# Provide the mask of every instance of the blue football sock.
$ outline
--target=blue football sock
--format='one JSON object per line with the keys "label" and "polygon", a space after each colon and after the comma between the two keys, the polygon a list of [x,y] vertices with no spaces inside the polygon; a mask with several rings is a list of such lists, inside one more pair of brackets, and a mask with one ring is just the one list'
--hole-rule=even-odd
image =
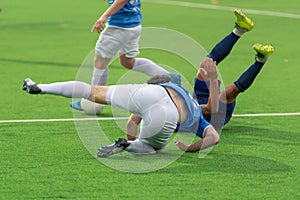
{"label": "blue football sock", "polygon": [[234,45],[240,37],[236,35],[232,32],[224,38],[217,44],[215,46],[211,51],[208,56],[212,58],[213,60],[217,62],[217,64],[221,62],[230,52],[232,49]]}
{"label": "blue football sock", "polygon": [[246,90],[250,87],[254,80],[255,79],[262,68],[264,64],[265,63],[263,63],[256,61],[238,78],[238,80],[234,82],[234,83],[240,91],[240,92],[244,92]]}

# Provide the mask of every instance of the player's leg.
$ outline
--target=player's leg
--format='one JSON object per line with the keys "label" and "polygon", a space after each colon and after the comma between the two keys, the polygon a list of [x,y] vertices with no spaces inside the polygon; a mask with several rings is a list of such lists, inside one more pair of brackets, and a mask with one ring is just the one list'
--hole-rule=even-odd
{"label": "player's leg", "polygon": [[253,47],[256,52],[256,59],[254,63],[244,72],[241,75],[235,82],[226,87],[224,91],[220,94],[220,100],[229,104],[233,103],[237,97],[239,93],[243,92],[249,88],[253,83],[255,79],[268,59],[270,55],[274,52],[274,49],[272,45],[268,45],[256,44]]}
{"label": "player's leg", "polygon": [[[121,47],[122,43],[116,38],[118,37],[122,37],[122,30],[118,30],[111,27],[106,27],[101,33],[96,43],[95,48],[94,65],[92,77],[91,81],[91,85],[95,85],[98,86],[102,85],[106,85],[108,80],[108,66],[111,60],[115,55]],[[70,103],[71,107],[77,110],[82,110],[81,105],[81,100],[75,100]]]}
{"label": "player's leg", "polygon": [[235,28],[234,29],[230,34],[223,38],[220,42],[216,44],[209,54],[208,56],[212,58],[213,60],[217,62],[217,64],[224,60],[231,51],[233,47],[241,36],[246,32],[251,30],[254,26],[254,25],[253,21],[248,18],[241,10],[235,10],[234,13],[237,19]]}
{"label": "player's leg", "polygon": [[123,41],[127,41],[120,50],[119,53],[119,57],[121,65],[128,69],[139,72],[143,73],[149,76],[162,75],[170,75],[173,83],[174,83],[180,84],[181,80],[181,77],[177,74],[171,73],[166,70],[152,61],[146,58],[136,58],[136,56],[140,53],[139,50],[139,42],[142,26],[136,26],[138,27],[131,28],[126,30],[127,34],[126,33],[127,38]]}
{"label": "player's leg", "polygon": [[252,84],[264,65],[271,54],[273,53],[274,49],[272,45],[267,45],[255,44],[253,47],[257,54],[256,55],[256,59],[254,63],[234,82],[235,86],[237,87],[240,92],[243,92],[249,88]]}
{"label": "player's leg", "polygon": [[23,81],[23,90],[31,94],[49,94],[67,97],[68,98],[83,98],[88,99],[94,102],[99,103],[107,104],[107,100],[106,95],[107,97],[107,91],[109,90],[110,86],[92,86],[86,83],[78,81],[58,82],[47,84],[37,84],[30,79],[28,78]]}
{"label": "player's leg", "polygon": [[[133,141],[128,141],[124,139],[120,140],[124,142],[120,146],[117,141],[112,145],[101,147],[98,152],[98,157],[106,157],[124,150],[138,154],[152,154],[161,149],[166,145],[171,135],[175,130],[179,119],[179,115],[178,111],[176,107],[167,93],[163,87],[155,85],[151,85],[144,88],[140,88],[139,92],[133,95],[131,99],[135,102],[136,109],[140,109],[142,120],[140,130],[139,138]],[[113,106],[116,103],[112,103]],[[120,101],[119,105],[122,103]],[[127,146],[124,148],[122,147]]]}

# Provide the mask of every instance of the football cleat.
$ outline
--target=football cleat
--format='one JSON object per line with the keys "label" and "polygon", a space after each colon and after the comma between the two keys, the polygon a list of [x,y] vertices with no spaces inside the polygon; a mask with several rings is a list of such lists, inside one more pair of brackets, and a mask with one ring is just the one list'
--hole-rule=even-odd
{"label": "football cleat", "polygon": [[78,101],[74,101],[70,102],[70,106],[74,109],[81,111],[83,111],[82,107],[81,106],[81,100],[76,100]]}
{"label": "football cleat", "polygon": [[120,139],[116,140],[114,144],[106,146],[102,146],[98,151],[97,156],[102,158],[110,156],[114,154],[120,153],[121,152],[129,146],[130,144],[127,140],[123,138],[118,138]]}
{"label": "football cleat", "polygon": [[248,31],[252,30],[254,26],[254,22],[246,16],[242,10],[238,9],[237,8],[234,12],[235,15],[237,19],[236,23],[236,27],[238,28],[242,28],[247,30]]}
{"label": "football cleat", "polygon": [[275,50],[273,46],[271,44],[265,45],[259,44],[261,43],[257,43],[253,45],[253,49],[255,50],[257,54],[256,55],[257,58],[266,58],[270,56],[274,51]]}
{"label": "football cleat", "polygon": [[41,90],[36,83],[31,80],[30,78],[26,78],[23,82],[23,90],[27,92],[28,93],[33,94],[37,94],[41,93]]}

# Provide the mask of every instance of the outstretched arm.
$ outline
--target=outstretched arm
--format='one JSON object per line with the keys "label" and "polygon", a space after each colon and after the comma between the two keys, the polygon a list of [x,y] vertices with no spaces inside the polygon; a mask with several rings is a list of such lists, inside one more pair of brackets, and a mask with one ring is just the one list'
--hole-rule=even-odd
{"label": "outstretched arm", "polygon": [[219,135],[215,129],[211,126],[210,126],[205,129],[204,138],[194,143],[187,145],[180,141],[175,141],[175,143],[182,151],[189,152],[196,152],[205,149],[214,145],[218,144],[219,140],[220,140]]}
{"label": "outstretched arm", "polygon": [[99,34],[104,28],[104,24],[107,19],[121,9],[127,2],[127,0],[115,0],[113,4],[104,12],[100,18],[96,21],[91,30],[91,32],[94,32],[96,30]]}

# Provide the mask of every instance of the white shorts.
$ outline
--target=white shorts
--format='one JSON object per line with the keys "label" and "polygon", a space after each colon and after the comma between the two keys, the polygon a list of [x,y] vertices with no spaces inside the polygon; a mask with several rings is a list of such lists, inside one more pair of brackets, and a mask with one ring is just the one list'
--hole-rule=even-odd
{"label": "white shorts", "polygon": [[166,145],[175,129],[176,129],[179,118],[179,114],[177,108],[165,89],[162,86],[145,84],[140,85],[136,84],[137,85],[122,85],[110,86],[106,98],[107,103],[110,103],[112,106],[124,109],[141,117],[142,121],[140,127],[140,132],[139,139],[148,144],[152,146],[155,150],[162,149]]}
{"label": "white shorts", "polygon": [[138,44],[140,37],[142,26],[140,25],[132,28],[120,28],[112,26],[107,26],[101,33],[95,47],[95,51],[97,55],[103,58],[107,58],[111,59],[115,56],[117,52],[124,55],[129,58],[136,57],[139,53],[139,49]]}

